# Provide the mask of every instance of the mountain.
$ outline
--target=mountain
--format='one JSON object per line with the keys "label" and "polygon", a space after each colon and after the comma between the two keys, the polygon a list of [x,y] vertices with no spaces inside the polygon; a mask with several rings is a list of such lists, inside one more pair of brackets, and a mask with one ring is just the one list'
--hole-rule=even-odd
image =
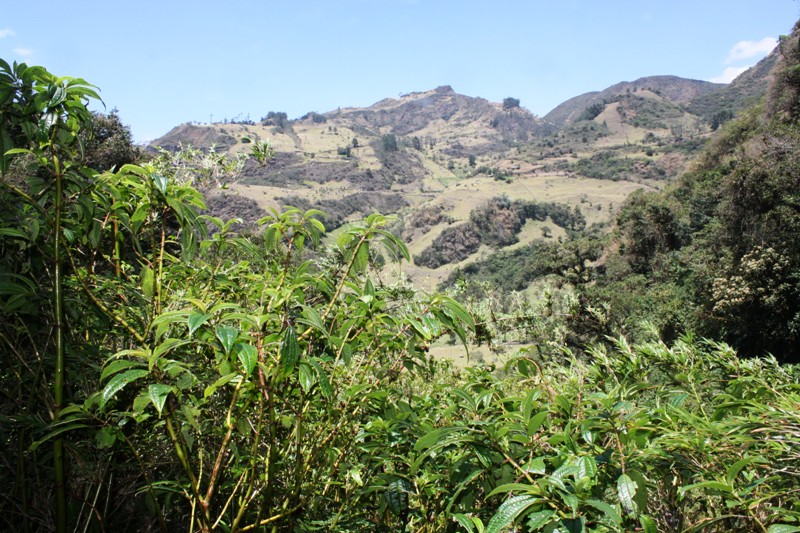
{"label": "mountain", "polygon": [[365,108],[343,108],[324,113],[311,112],[296,120],[289,121],[285,113],[270,112],[259,123],[233,123],[247,128],[230,128],[218,123],[211,127],[186,124],[177,127],[150,144],[173,150],[180,143],[203,147],[214,144],[228,148],[236,143],[235,131],[245,129],[254,134],[268,134],[273,142],[297,154],[326,155],[334,148],[344,148],[343,144],[334,147],[330,135],[326,141],[319,138],[332,133],[335,141],[359,139],[367,142],[388,133],[413,142],[413,138],[443,145],[441,150],[451,157],[479,156],[504,150],[511,144],[527,141],[530,137],[545,135],[555,130],[551,125],[518,105],[509,106],[479,98],[458,94],[450,86],[443,86],[432,90],[407,94],[397,99],[387,98]]}
{"label": "mountain", "polygon": [[738,76],[729,84],[694,98],[688,103],[687,108],[690,112],[706,118],[711,121],[714,116],[722,113],[727,116],[732,116],[744,109],[756,103],[765,95],[775,67],[780,55],[778,46],[767,57]]}
{"label": "mountain", "polygon": [[559,105],[547,114],[544,118],[558,127],[562,127],[579,119],[586,109],[596,104],[603,104],[614,101],[623,95],[646,90],[662,97],[673,104],[685,104],[701,96],[724,87],[724,85],[704,81],[687,79],[674,76],[651,76],[640,78],[632,82],[620,82],[601,91],[590,92],[569,99]]}
{"label": "mountain", "polygon": [[430,91],[410,93],[397,99],[387,98],[365,109],[342,109],[323,115],[330,119],[336,118],[350,124],[353,129],[373,134],[388,131],[398,136],[439,134],[436,137],[455,138],[456,131],[466,128],[476,130],[477,142],[470,142],[470,153],[485,153],[500,150],[509,142],[524,142],[532,135],[543,135],[554,131],[551,126],[515,103],[510,106],[490,102],[484,99],[457,94],[450,86],[442,86]]}
{"label": "mountain", "polygon": [[[772,59],[768,58],[727,86],[672,76],[652,76],[569,99],[540,119],[511,98],[501,103],[459,94],[447,86],[385,99],[365,108],[342,108],[322,113],[312,112],[292,121],[284,113],[271,111],[259,121],[180,125],[152,144],[170,149],[186,144],[235,154],[250,152],[253,141],[270,140],[276,157],[265,167],[249,161],[238,181],[225,190],[208,193],[211,211],[224,217],[239,216],[251,223],[271,209],[290,205],[303,209],[317,208],[326,213],[325,224],[329,231],[375,211],[399,216],[394,231],[406,239],[416,262],[405,270],[418,284],[429,287],[444,281],[452,272],[505,249],[513,249],[535,242],[563,239],[578,226],[608,227],[627,196],[636,189],[657,190],[684,172],[715,129],[746,102],[764,93]],[[485,224],[503,219],[502,227],[491,228]]]}

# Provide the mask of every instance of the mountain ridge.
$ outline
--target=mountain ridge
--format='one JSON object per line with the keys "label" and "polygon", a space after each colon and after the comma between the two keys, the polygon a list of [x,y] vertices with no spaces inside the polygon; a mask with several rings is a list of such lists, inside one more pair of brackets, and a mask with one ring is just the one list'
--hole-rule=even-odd
{"label": "mountain ridge", "polygon": [[721,88],[727,85],[669,75],[658,75],[639,78],[631,82],[625,81],[617,83],[602,90],[589,92],[571,98],[561,103],[545,115],[545,119],[560,127],[575,121],[586,108],[597,102],[609,101],[620,95],[644,89],[649,90],[664,97],[674,103],[680,104],[687,103],[698,97]]}
{"label": "mountain ridge", "polygon": [[470,221],[492,198],[503,197],[526,206],[547,206],[545,217],[524,217],[508,227],[516,234],[500,243],[474,239],[471,248],[456,250],[432,267],[410,265],[407,272],[415,282],[431,288],[455,270],[507,246],[565,237],[564,230],[550,219],[562,206],[585,217],[586,227],[607,227],[613,221],[616,209],[634,189],[656,190],[682,173],[717,126],[734,115],[742,102],[766,91],[768,69],[762,65],[743,74],[745,82],[723,85],[671,76],[649,76],[569,99],[542,118],[534,114],[510,97],[501,103],[459,94],[449,85],[380,100],[365,108],[346,107],[289,120],[285,113],[269,112],[262,120],[205,125],[182,124],[154,143],[170,150],[186,144],[235,154],[249,152],[254,141],[270,140],[276,157],[265,167],[249,161],[238,181],[225,191],[210,192],[210,205],[219,215],[236,216],[239,209],[253,214],[290,205],[304,209],[318,209],[327,214],[325,225],[332,232],[345,223],[376,211],[399,216],[396,231],[408,242],[413,257],[423,257],[432,246],[452,246],[450,226]]}

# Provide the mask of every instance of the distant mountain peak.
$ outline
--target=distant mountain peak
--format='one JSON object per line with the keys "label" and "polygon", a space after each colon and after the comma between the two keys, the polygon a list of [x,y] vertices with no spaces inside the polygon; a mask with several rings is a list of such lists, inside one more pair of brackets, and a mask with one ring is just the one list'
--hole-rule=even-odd
{"label": "distant mountain peak", "polygon": [[548,113],[544,118],[559,127],[566,125],[576,120],[587,107],[597,102],[610,101],[621,95],[648,90],[675,104],[684,104],[704,95],[722,88],[726,84],[719,84],[705,81],[689,79],[671,75],[657,75],[639,78],[632,82],[624,81],[613,85],[601,91],[588,92],[565,101]]}
{"label": "distant mountain peak", "polygon": [[386,98],[366,108],[348,108],[324,113],[329,119],[338,118],[348,120],[357,127],[375,133],[388,129],[398,135],[418,134],[438,123],[446,123],[456,128],[452,134],[458,136],[464,134],[460,128],[472,123],[472,135],[477,133],[496,148],[498,143],[504,140],[508,142],[525,141],[532,135],[541,135],[550,132],[550,127],[543,120],[524,108],[505,109],[501,103],[491,102],[484,98],[468,96],[457,93],[450,85],[442,85],[434,89],[403,94],[397,98]]}

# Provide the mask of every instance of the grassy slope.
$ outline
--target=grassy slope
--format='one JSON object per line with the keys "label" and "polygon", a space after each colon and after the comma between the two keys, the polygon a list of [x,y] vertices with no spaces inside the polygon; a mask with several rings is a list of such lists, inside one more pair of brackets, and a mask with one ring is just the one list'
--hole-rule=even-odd
{"label": "grassy slope", "polygon": [[[676,174],[689,160],[681,154],[667,153],[657,143],[643,144],[644,137],[651,133],[661,140],[671,140],[674,127],[689,135],[705,135],[696,117],[686,112],[662,121],[667,127],[636,128],[632,123],[631,103],[611,102],[590,124],[604,133],[581,142],[581,134],[566,132],[545,138],[536,137],[527,145],[512,146],[497,144],[498,151],[480,152],[487,140],[498,141],[498,132],[483,120],[470,120],[467,114],[455,114],[453,119],[434,118],[409,135],[397,137],[401,152],[420,159],[422,176],[411,183],[393,185],[392,190],[401,193],[410,206],[401,210],[398,216],[408,218],[417,209],[441,204],[454,224],[467,220],[471,211],[491,197],[505,195],[514,200],[563,203],[580,208],[589,225],[611,222],[615,210],[632,191],[640,188],[657,189],[664,183],[639,179],[634,182],[593,179],[575,175],[571,168],[580,158],[588,158],[599,151],[611,151],[621,158],[661,162]],[[381,161],[373,146],[380,145],[380,135],[390,131],[388,126],[367,120],[354,109],[327,115],[327,122],[295,121],[283,131],[273,126],[230,124],[212,126],[238,140],[231,152],[249,151],[250,146],[241,140],[246,137],[269,140],[278,153],[293,154],[297,162],[342,164],[342,178],[321,183],[304,180],[279,186],[234,184],[230,191],[253,199],[264,209],[283,207],[275,198],[292,195],[311,201],[342,198],[365,184],[352,183],[345,174],[353,161],[358,172],[381,172]],[[407,264],[403,272],[422,288],[432,289],[455,268],[492,253],[491,248],[484,247],[461,263],[446,265],[434,270]],[[430,227],[427,232],[417,231],[411,234],[408,245],[413,255],[422,252],[449,224],[444,222]],[[561,233],[560,229],[546,222],[528,222],[519,237],[524,245],[542,237],[542,226],[549,226],[555,240]],[[632,97],[641,104],[643,99],[661,107],[673,105],[649,90],[637,90]],[[506,182],[482,174],[472,175],[481,166],[496,169],[511,178]],[[388,99],[372,107],[389,113],[403,104],[403,100]],[[344,147],[351,147],[352,158],[349,163],[337,151]],[[470,167],[465,156],[476,150],[475,167]],[[421,141],[421,150],[412,149],[413,136]],[[626,118],[618,109],[628,104]],[[352,149],[353,139],[358,139],[358,147]],[[410,97],[422,98],[431,92]]]}
{"label": "grassy slope", "polygon": [[[485,165],[500,169],[513,177],[510,181],[499,181],[484,175],[470,177],[472,170],[463,159],[446,157],[446,148],[457,140],[463,146],[468,146],[480,133],[474,123],[455,133],[446,124],[435,123],[419,132],[420,138],[431,137],[437,139],[434,150],[426,146],[420,151],[427,176],[420,182],[392,187],[402,193],[411,206],[399,214],[405,217],[420,206],[446,205],[446,213],[457,223],[468,219],[470,211],[493,196],[506,195],[513,200],[519,199],[543,202],[558,202],[580,207],[589,225],[610,222],[614,210],[634,189],[659,187],[658,183],[601,180],[574,176],[562,171],[542,170],[565,158],[557,157],[533,162],[520,157],[515,151],[478,157],[475,166]],[[273,127],[233,124],[217,126],[240,141],[231,151],[248,151],[250,146],[240,140],[245,136],[269,140],[278,152],[302,154],[306,160],[337,162],[344,162],[337,152],[338,147],[352,145],[353,138],[359,139],[359,147],[352,151],[360,169],[380,169],[380,163],[366,136],[358,134],[344,125],[331,120],[324,124],[294,123],[294,135],[279,132]],[[232,184],[231,191],[253,199],[264,209],[283,207],[275,198],[292,194],[312,201],[321,198],[341,198],[354,191],[346,179],[322,184],[307,182],[280,187],[258,185]],[[624,145],[644,137],[647,131],[623,123],[612,105],[594,120],[607,123],[610,134],[577,154],[583,157],[601,148]],[[434,270],[414,265],[403,266],[403,272],[422,288],[432,289],[455,268],[492,252],[485,246],[462,263],[446,265]],[[431,227],[425,235],[418,231],[412,235],[408,244],[412,254],[417,254],[427,247],[449,224],[442,223]],[[520,242],[527,243],[541,236],[541,226],[548,225],[553,231],[553,238],[559,237],[559,229],[551,224],[530,222],[520,236]],[[452,159],[455,168],[448,171],[447,166]]]}

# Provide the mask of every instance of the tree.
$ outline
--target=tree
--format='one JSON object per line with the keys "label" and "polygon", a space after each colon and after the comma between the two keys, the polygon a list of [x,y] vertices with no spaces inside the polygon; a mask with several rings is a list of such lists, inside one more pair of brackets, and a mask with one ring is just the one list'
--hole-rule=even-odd
{"label": "tree", "polygon": [[520,100],[516,98],[510,97],[506,97],[503,101],[503,107],[504,109],[509,110],[514,108],[518,108],[520,105]]}
{"label": "tree", "polygon": [[269,111],[266,116],[262,118],[262,125],[272,125],[277,127],[282,130],[286,125],[288,121],[288,114],[285,112],[281,112]]}
{"label": "tree", "polygon": [[[35,345],[28,347],[48,357],[40,361],[45,370],[44,379],[35,378],[33,382],[52,383],[52,395],[47,391],[36,390],[33,394],[44,392],[40,399],[48,398],[53,424],[57,426],[62,420],[62,411],[67,405],[66,364],[68,354],[65,308],[65,245],[70,235],[83,224],[89,223],[92,208],[87,189],[86,172],[80,163],[81,139],[92,124],[92,116],[86,106],[90,99],[100,99],[95,88],[82,79],[67,77],[58,78],[41,67],[0,61],[0,172],[5,175],[15,158],[26,157],[18,163],[32,166],[20,171],[28,179],[25,185],[19,187],[2,180],[5,216],[20,214],[20,205],[26,211],[27,225],[37,231],[26,235],[17,229],[7,228],[5,234],[15,240],[27,241],[35,252],[34,258],[48,273],[20,270],[20,264],[5,264],[1,274],[26,295],[32,296],[30,288],[39,285],[36,293],[40,297],[50,292],[49,305],[38,317],[52,329],[52,343],[49,333],[39,338],[33,324],[27,329]],[[59,532],[67,531],[66,469],[63,438],[53,439],[53,476],[56,514],[53,527]],[[38,236],[38,227],[52,229],[46,249]],[[21,326],[16,315],[3,317],[10,327]],[[82,210],[74,210],[75,203],[90,201]],[[0,245],[4,249],[12,243],[7,242]],[[46,282],[49,288],[40,286]]]}
{"label": "tree", "polygon": [[123,124],[115,108],[107,115],[99,113],[92,113],[91,127],[81,131],[81,137],[84,144],[84,157],[82,162],[86,167],[102,171],[114,168],[120,168],[124,165],[138,162],[141,157],[141,152],[133,143],[132,135],[129,127]]}
{"label": "tree", "polygon": [[711,127],[712,131],[715,131],[722,125],[726,122],[734,118],[734,112],[728,109],[724,109],[713,113],[711,120]]}
{"label": "tree", "polygon": [[398,151],[398,147],[397,140],[394,134],[386,134],[381,137],[381,141],[384,152],[394,152]]}

